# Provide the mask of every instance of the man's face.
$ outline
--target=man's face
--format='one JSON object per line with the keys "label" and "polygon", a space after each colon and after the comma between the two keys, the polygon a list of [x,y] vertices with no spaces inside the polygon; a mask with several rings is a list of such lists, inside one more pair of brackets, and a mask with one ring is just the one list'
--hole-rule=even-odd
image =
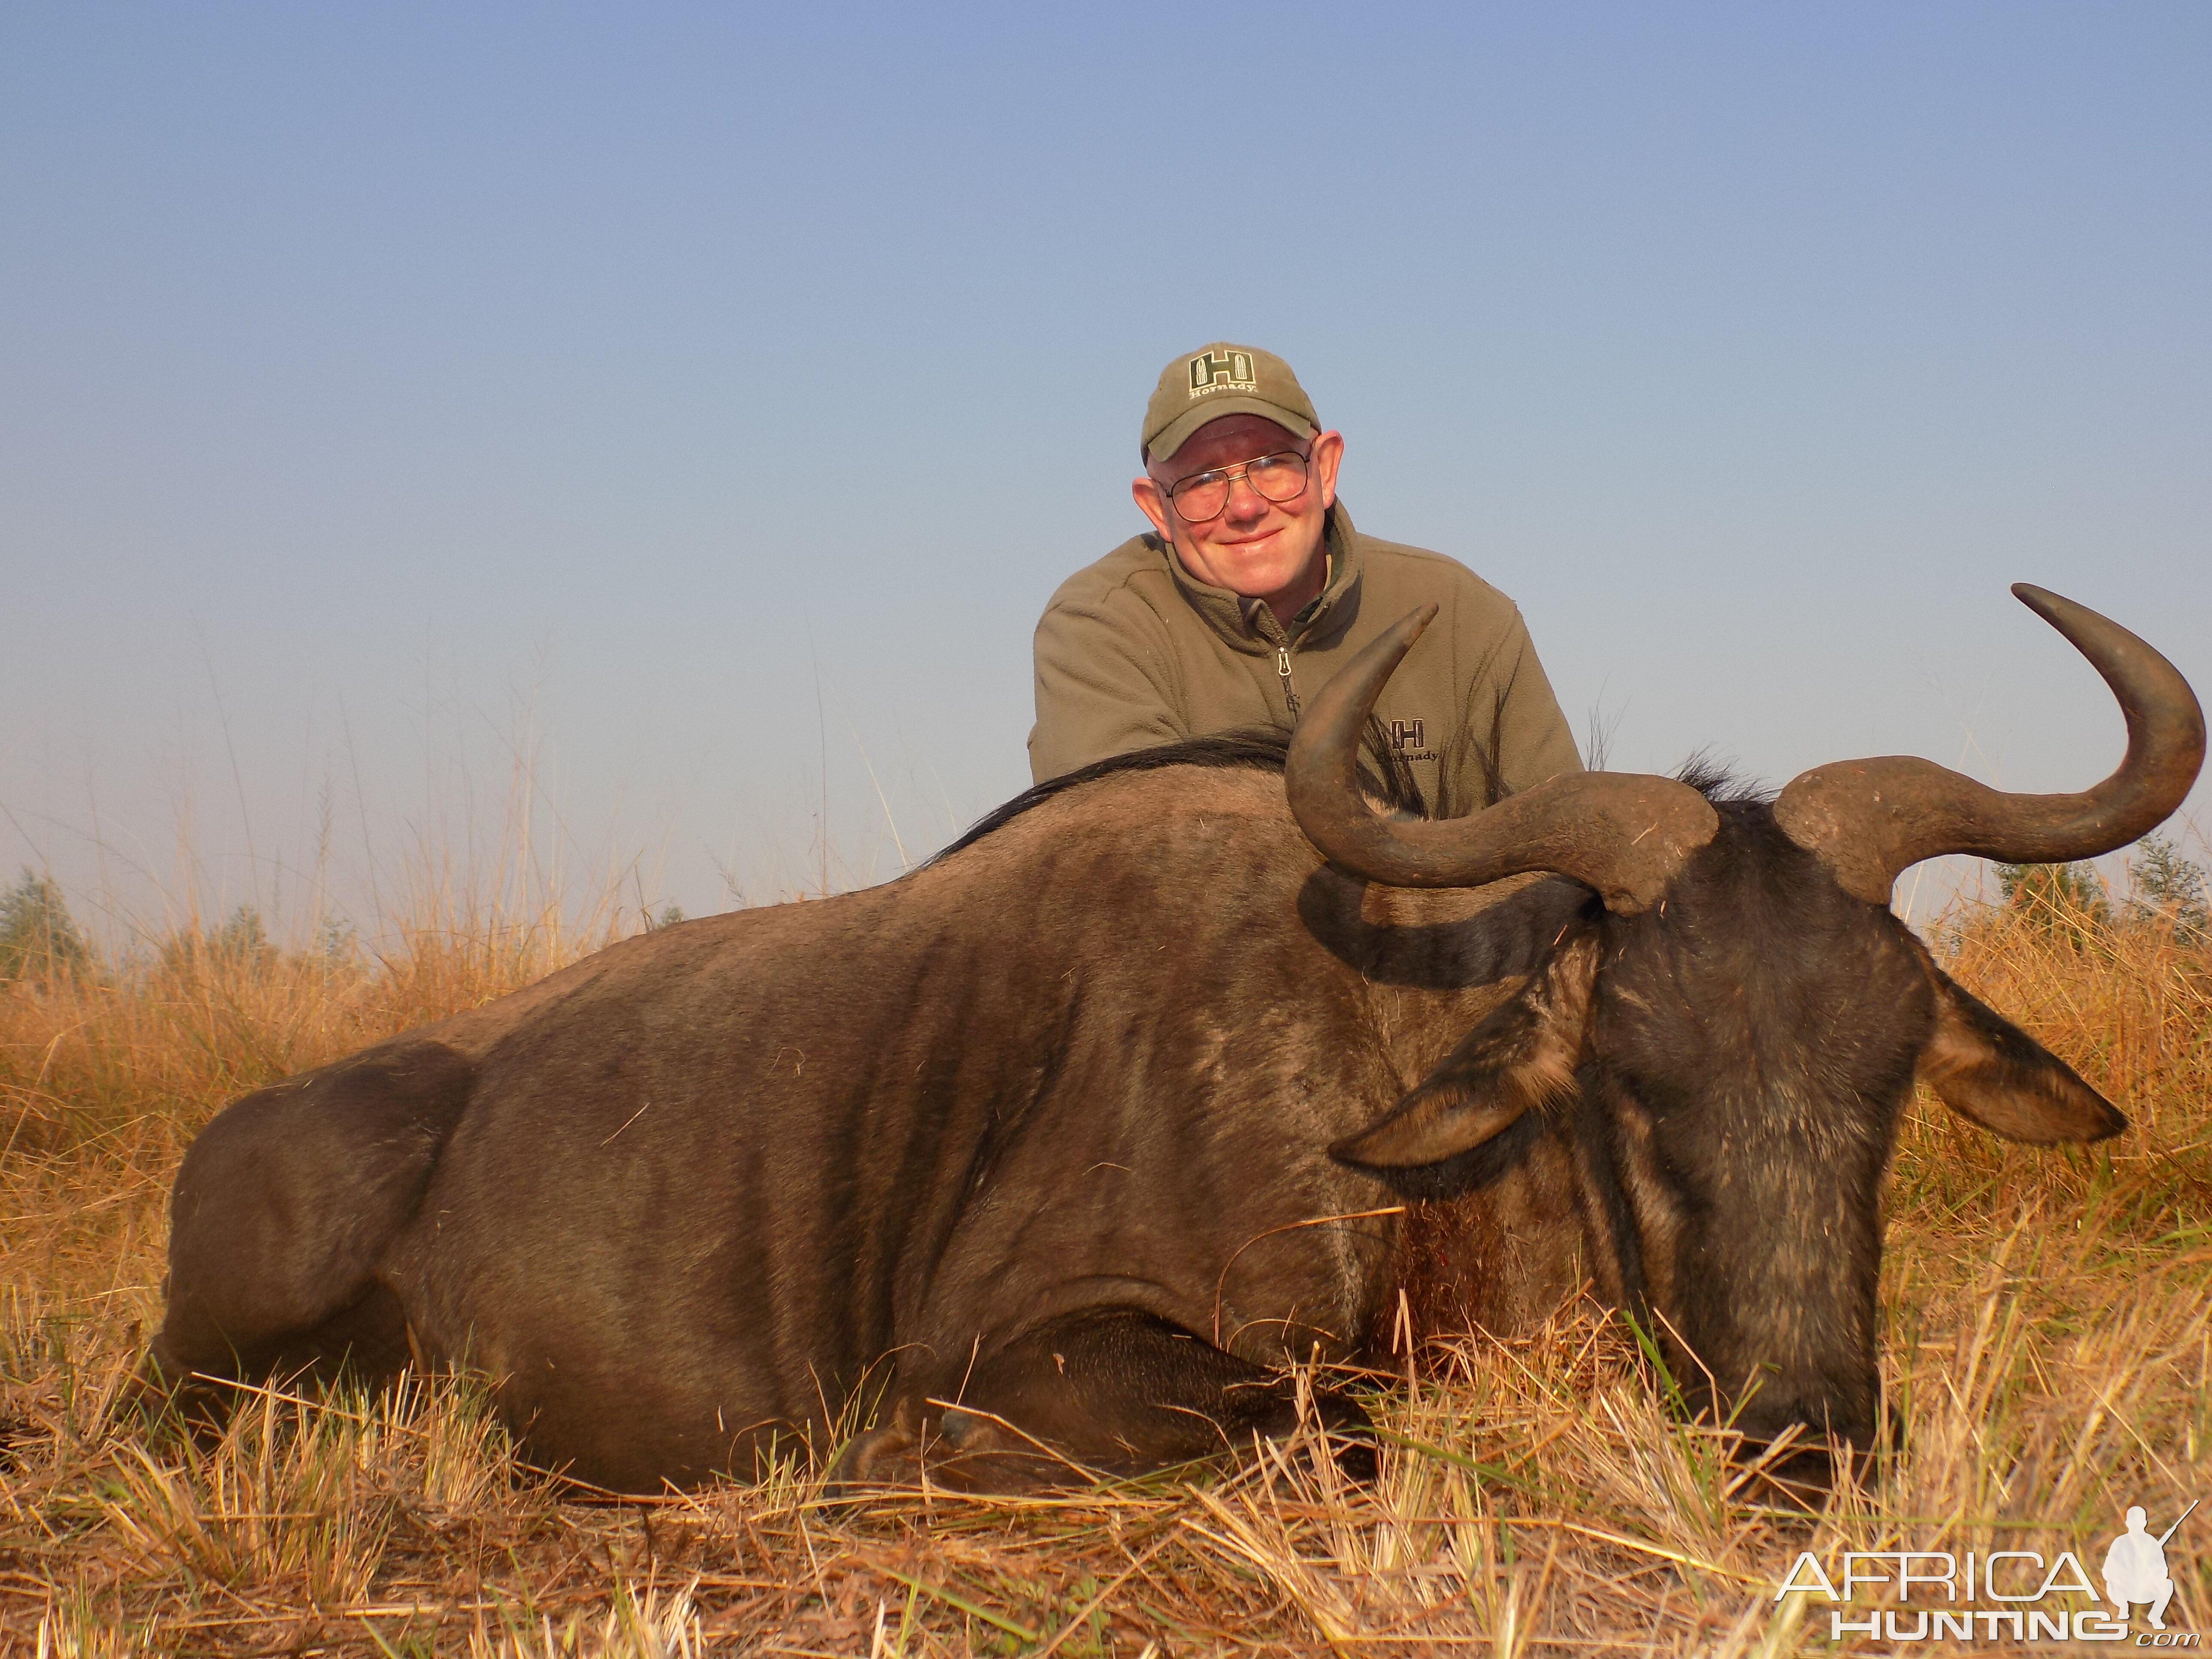
{"label": "man's face", "polygon": [[[1344,440],[1333,430],[1306,441],[1261,416],[1237,413],[1202,426],[1170,458],[1153,462],[1132,487],[1136,504],[1174,547],[1189,573],[1205,583],[1267,601],[1285,622],[1321,590],[1325,572],[1322,547],[1327,510],[1333,503]],[[1231,484],[1226,503],[1217,516],[1194,524],[1184,519],[1169,497],[1176,484],[1202,472],[1241,465],[1258,458],[1287,451],[1310,457],[1306,488],[1287,501],[1269,501],[1242,477]]]}

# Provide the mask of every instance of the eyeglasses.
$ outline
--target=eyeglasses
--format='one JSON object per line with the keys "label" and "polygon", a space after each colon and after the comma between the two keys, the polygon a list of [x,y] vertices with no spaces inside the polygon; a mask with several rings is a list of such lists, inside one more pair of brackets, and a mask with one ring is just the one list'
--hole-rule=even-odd
{"label": "eyeglasses", "polygon": [[1300,452],[1288,451],[1261,456],[1240,465],[1206,471],[1177,481],[1167,492],[1178,514],[1188,524],[1205,523],[1220,515],[1226,507],[1232,483],[1241,477],[1263,500],[1279,505],[1300,495],[1308,482],[1308,457]]}

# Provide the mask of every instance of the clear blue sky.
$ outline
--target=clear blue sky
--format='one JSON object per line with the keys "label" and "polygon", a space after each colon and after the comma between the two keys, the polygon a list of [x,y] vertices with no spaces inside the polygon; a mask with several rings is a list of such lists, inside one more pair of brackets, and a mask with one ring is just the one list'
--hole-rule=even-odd
{"label": "clear blue sky", "polygon": [[1774,780],[1845,754],[1917,751],[2014,787],[2080,787],[2110,769],[2120,725],[2099,683],[2004,587],[2033,579],[2118,616],[2212,684],[2212,6],[1995,4],[968,8],[9,6],[0,12],[0,866],[49,865],[82,905],[143,921],[190,891],[301,919],[315,878],[361,922],[415,848],[501,839],[519,754],[530,761],[535,842],[578,879],[634,858],[635,894],[702,912],[813,880],[825,802],[834,884],[871,878],[925,851],[1026,781],[1030,629],[1054,586],[1139,526],[1127,495],[1142,399],[1170,354],[1222,335],[1283,352],[1350,446],[1342,491],[1364,529],[1456,555],[1520,600],[1571,719],[1610,724],[1613,765],[1666,769],[1705,744]]}

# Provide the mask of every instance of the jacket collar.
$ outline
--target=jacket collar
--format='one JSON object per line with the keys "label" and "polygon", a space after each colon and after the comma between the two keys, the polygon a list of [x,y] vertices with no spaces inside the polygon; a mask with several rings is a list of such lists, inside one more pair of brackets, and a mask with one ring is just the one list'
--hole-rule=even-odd
{"label": "jacket collar", "polygon": [[1285,644],[1292,647],[1323,643],[1346,625],[1357,613],[1356,599],[1364,567],[1361,540],[1340,498],[1328,512],[1322,543],[1329,561],[1329,575],[1322,592],[1284,629],[1265,603],[1201,581],[1188,572],[1170,543],[1155,534],[1145,538],[1162,556],[1182,594],[1209,627],[1235,648],[1253,655],[1269,653]]}

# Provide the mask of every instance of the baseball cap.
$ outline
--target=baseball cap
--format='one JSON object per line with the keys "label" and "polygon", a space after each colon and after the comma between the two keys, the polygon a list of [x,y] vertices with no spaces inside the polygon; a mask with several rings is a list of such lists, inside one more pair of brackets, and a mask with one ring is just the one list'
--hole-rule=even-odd
{"label": "baseball cap", "polygon": [[1141,454],[1146,462],[1171,456],[1197,428],[1230,414],[1257,414],[1304,438],[1315,437],[1320,429],[1313,405],[1287,364],[1273,354],[1251,347],[1216,341],[1194,353],[1180,355],[1167,365],[1148,404],[1143,425]]}

